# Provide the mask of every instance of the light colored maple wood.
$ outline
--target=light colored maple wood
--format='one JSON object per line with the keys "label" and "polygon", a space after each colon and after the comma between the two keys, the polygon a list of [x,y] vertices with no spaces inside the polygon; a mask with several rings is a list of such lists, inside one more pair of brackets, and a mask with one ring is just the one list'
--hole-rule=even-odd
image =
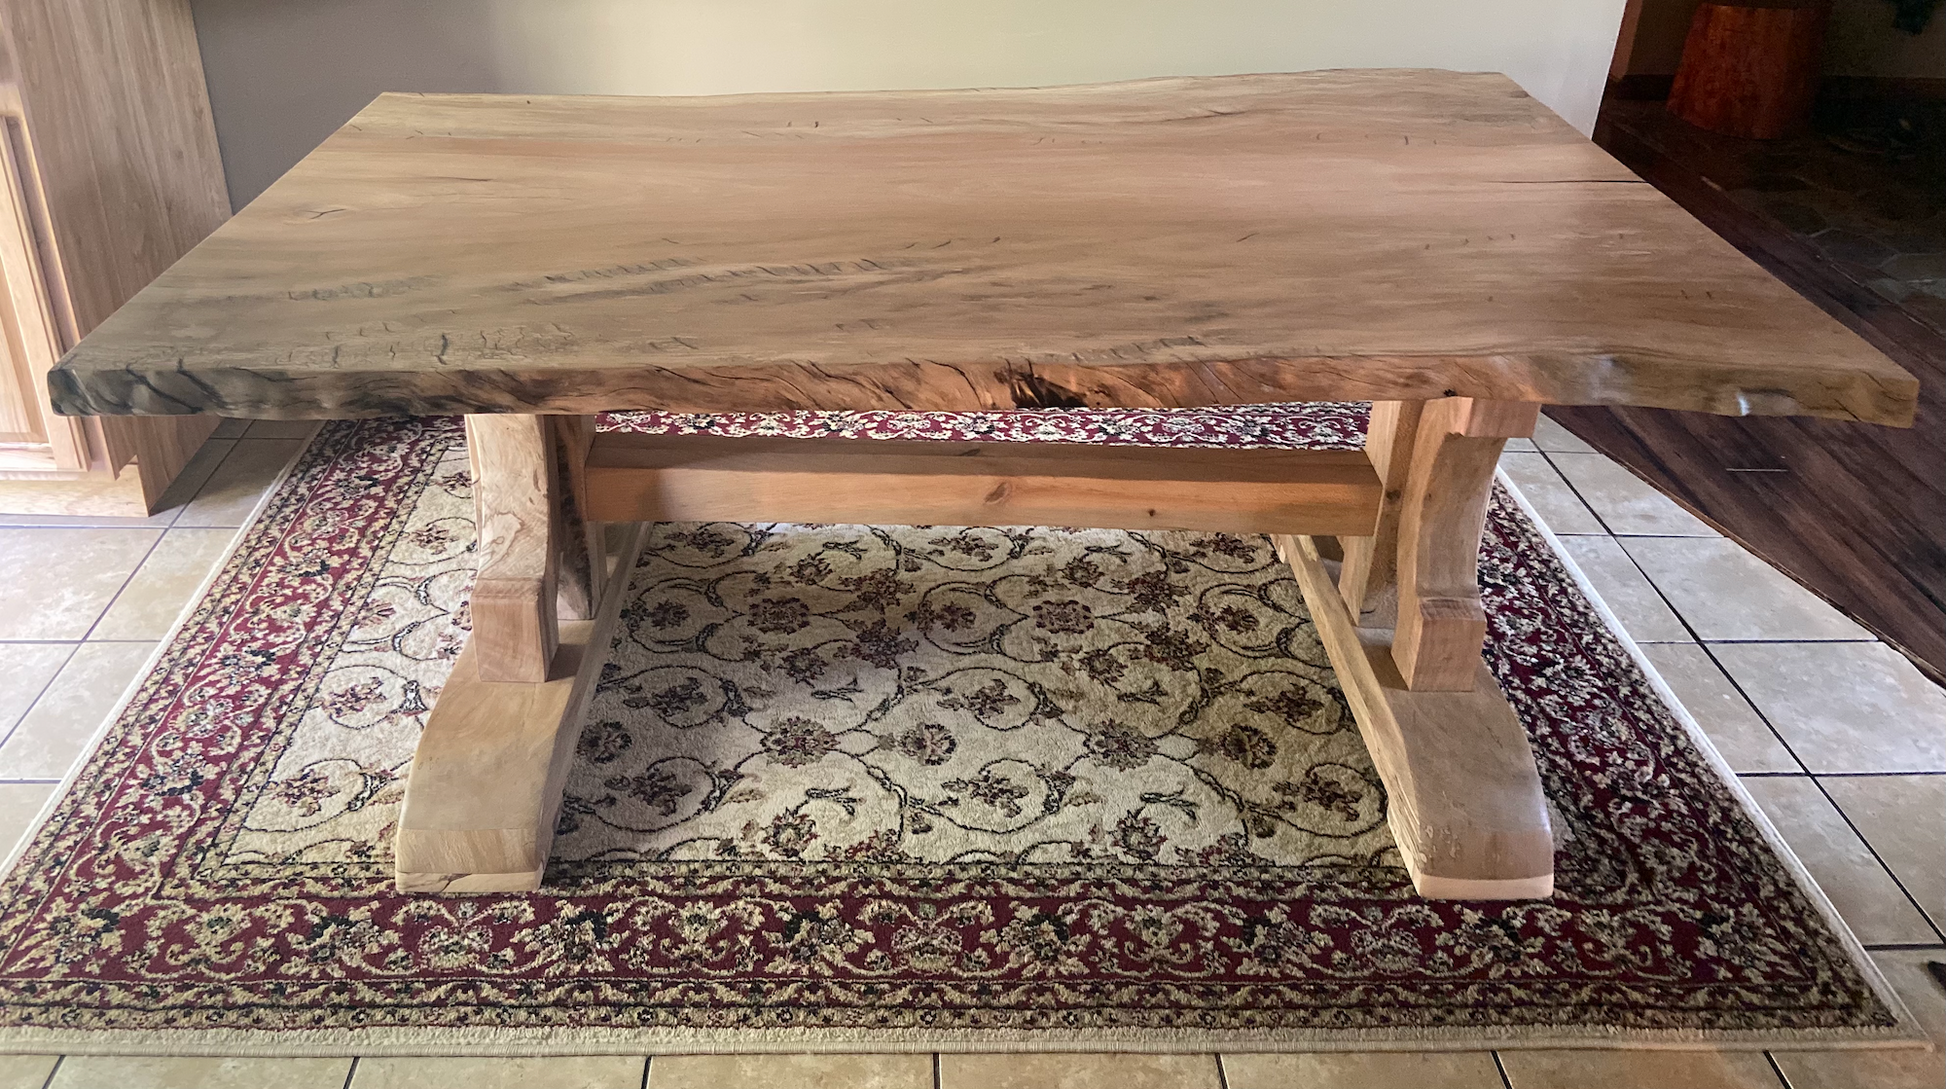
{"label": "light colored maple wood", "polygon": [[467,411],[582,413],[601,410],[954,409],[1050,405],[1184,405],[1459,396],[1551,403],[1625,403],[1738,414],[1811,414],[1906,424],[1915,407],[1916,380],[1715,236],[1500,75],[1421,71],[1343,71],[1183,79],[1044,89],[641,98],[384,94],[77,348],[55,374],[57,404],[76,412],[304,417]]}
{"label": "light colored maple wood", "polygon": [[596,419],[586,416],[547,417],[555,433],[559,500],[554,507],[558,517],[554,530],[560,553],[556,596],[558,617],[563,620],[589,619],[602,594],[605,575],[601,523],[589,520],[590,498],[588,490],[587,461],[595,437]]}
{"label": "light colored maple wood", "polygon": [[471,595],[474,658],[482,681],[537,683],[547,681],[558,643],[557,588],[559,557],[559,489],[555,430],[545,416],[468,416],[465,423],[478,521],[478,571]]}
{"label": "light colored maple wood", "polygon": [[1370,536],[1348,536],[1339,542],[1344,557],[1338,586],[1354,616],[1362,616],[1370,610],[1385,613],[1379,626],[1390,626],[1396,609],[1396,564],[1399,519],[1423,402],[1411,401],[1379,401],[1372,406],[1364,448],[1381,482],[1383,493],[1376,531]]}
{"label": "light colored maple wood", "polygon": [[[88,472],[87,495],[140,493],[142,513],[149,513],[218,421],[189,418],[81,420],[55,416],[44,378],[60,355],[230,215],[188,0],[0,0],[0,226],[0,268],[6,287],[1,316],[16,381],[28,392],[55,470]],[[24,511],[26,491],[0,490],[0,510]]]}
{"label": "light colored maple wood", "polygon": [[1526,734],[1478,653],[1473,656],[1474,680],[1467,691],[1420,691],[1408,687],[1393,664],[1390,631],[1358,626],[1313,538],[1294,536],[1278,538],[1279,553],[1292,565],[1313,620],[1387,792],[1388,822],[1417,892],[1429,898],[1518,899],[1550,896],[1553,888],[1553,842],[1545,798]]}
{"label": "light colored maple wood", "polygon": [[1486,630],[1477,581],[1477,561],[1493,474],[1506,438],[1531,435],[1538,416],[1538,405],[1453,398],[1426,403],[1418,421],[1399,519],[1396,556],[1397,616],[1391,655],[1407,686],[1416,691],[1466,691],[1476,682]]}
{"label": "light colored maple wood", "polygon": [[1053,525],[1136,529],[1369,534],[1378,515],[1379,487],[1368,460],[1358,451],[1196,449],[1033,443],[607,435],[596,438],[588,469],[592,518],[605,521],[700,521],[715,520],[972,525]]}
{"label": "light colored maple wood", "polygon": [[22,389],[18,420],[26,440],[46,443],[54,469],[83,470],[90,468],[89,445],[82,421],[55,416],[48,398],[45,377],[65,348],[54,312],[54,288],[47,276],[37,241],[40,199],[38,180],[29,168],[16,106],[12,113],[0,106],[0,280],[4,280],[4,295],[0,299],[0,327],[4,330],[11,381]]}
{"label": "light colored maple wood", "polygon": [[630,527],[617,553],[617,576],[591,619],[562,623],[552,679],[538,683],[493,682],[480,679],[478,634],[463,650],[428,719],[414,757],[395,840],[396,885],[401,892],[446,894],[534,890],[539,887],[583,717],[613,633],[627,574],[640,547],[641,527]]}

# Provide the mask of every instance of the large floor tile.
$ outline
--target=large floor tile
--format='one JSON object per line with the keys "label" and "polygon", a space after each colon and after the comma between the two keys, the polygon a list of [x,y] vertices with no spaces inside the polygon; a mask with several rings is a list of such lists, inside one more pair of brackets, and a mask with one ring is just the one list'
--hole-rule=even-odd
{"label": "large floor tile", "polygon": [[1511,1089],[1782,1089],[1783,1084],[1760,1051],[1679,1051],[1636,1049],[1608,1050],[1511,1050],[1499,1052]]}
{"label": "large floor tile", "polygon": [[1032,1054],[949,1054],[940,1056],[939,1089],[1218,1089],[1222,1081],[1215,1054],[1036,1053]]}
{"label": "large floor tile", "polygon": [[296,439],[240,439],[174,524],[181,527],[240,527],[254,510],[266,489],[275,481],[289,461],[306,443]]}
{"label": "large floor tile", "polygon": [[1601,523],[1554,468],[1544,454],[1508,452],[1502,455],[1499,464],[1548,528],[1557,534],[1598,534],[1606,532]]}
{"label": "large floor tile", "polygon": [[4,738],[38,698],[74,650],[74,643],[16,643],[0,645],[0,740]]}
{"label": "large floor tile", "polygon": [[1615,615],[1632,638],[1638,641],[1687,641],[1690,637],[1688,631],[1615,539],[1603,536],[1561,537],[1562,547],[1586,576],[1602,600]]}
{"label": "large floor tile", "polygon": [[[235,444],[219,439],[204,442],[156,502],[157,512],[144,518],[120,513],[128,504],[120,483],[101,485],[91,502],[88,491],[74,497],[64,487],[49,482],[38,495],[20,493],[15,482],[0,483],[9,508],[22,513],[0,513],[0,527],[23,526],[127,528],[166,528],[172,525]],[[118,512],[112,514],[90,513],[91,505]],[[48,508],[40,513],[33,512],[41,507]],[[41,485],[26,485],[40,490]]]}
{"label": "large floor tile", "polygon": [[1532,441],[1539,450],[1551,452],[1592,453],[1595,449],[1544,414],[1538,418]]}
{"label": "large floor tile", "polygon": [[640,1089],[647,1058],[640,1056],[557,1056],[522,1058],[490,1057],[371,1057],[360,1059],[348,1089]]}
{"label": "large floor tile", "polygon": [[1894,875],[1939,927],[1946,927],[1946,776],[1886,776],[1828,777],[1821,780],[1823,787]]}
{"label": "large floor tile", "polygon": [[1874,952],[1873,959],[1890,984],[1939,1049],[1931,1051],[1905,1050],[1776,1051],[1772,1055],[1793,1089],[1937,1089],[1946,1083],[1946,993],[1925,967],[1927,961],[1946,961],[1946,948]]}
{"label": "large floor tile", "polygon": [[320,425],[320,420],[278,420],[260,419],[250,421],[242,437],[254,439],[308,439]]}
{"label": "large floor tile", "polygon": [[227,528],[195,528],[174,528],[166,532],[116,598],[93,631],[91,638],[110,640],[158,640],[165,636],[184,607],[233,540],[237,531]]}
{"label": "large floor tile", "polygon": [[1613,534],[1718,537],[1716,531],[1618,463],[1598,453],[1564,453],[1549,454],[1553,465]]}
{"label": "large floor tile", "polygon": [[846,1089],[933,1089],[933,1057],[928,1054],[777,1054],[773,1055],[681,1055],[657,1056],[651,1061],[648,1073],[648,1089],[823,1089],[842,1086]]}
{"label": "large floor tile", "polygon": [[253,1058],[68,1056],[63,1060],[48,1089],[343,1089],[352,1062],[348,1058]]}
{"label": "large floor tile", "polygon": [[1221,1059],[1226,1089],[1501,1089],[1502,1082],[1490,1051],[1440,1052],[1369,1052],[1344,1052],[1224,1054]]}
{"label": "large floor tile", "polygon": [[0,746],[0,779],[59,779],[64,777],[154,650],[154,643],[82,643],[39,699]]}
{"label": "large floor tile", "polygon": [[84,638],[158,539],[161,531],[149,528],[8,528],[0,529],[0,640],[76,640]]}
{"label": "large floor tile", "polygon": [[1802,776],[1745,778],[1742,782],[1858,938],[1866,944],[1929,943],[1940,940],[1927,921],[1811,779]]}
{"label": "large floor tile", "polygon": [[1727,538],[1639,537],[1621,541],[1629,554],[1703,640],[1871,640],[1870,633],[1795,582]]}
{"label": "large floor tile", "polygon": [[53,783],[0,783],[0,860],[10,854],[30,828],[57,786]]}
{"label": "large floor tile", "polygon": [[1717,645],[1710,648],[1730,675],[1805,765],[1813,773],[1946,770],[1946,691],[1928,681],[1907,659],[1889,647],[1875,643],[1762,643]]}
{"label": "large floor tile", "polygon": [[57,1060],[57,1055],[0,1055],[0,1089],[42,1089]]}
{"label": "large floor tile", "polygon": [[1799,772],[1803,771],[1786,747],[1701,646],[1691,643],[1643,643],[1644,654],[1735,772]]}

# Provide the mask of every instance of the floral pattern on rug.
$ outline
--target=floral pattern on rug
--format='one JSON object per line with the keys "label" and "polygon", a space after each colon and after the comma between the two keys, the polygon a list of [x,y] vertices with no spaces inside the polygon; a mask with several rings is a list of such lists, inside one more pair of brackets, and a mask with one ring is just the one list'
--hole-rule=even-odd
{"label": "floral pattern on rug", "polygon": [[713,525],[653,526],[568,784],[557,856],[566,860],[752,859],[823,861],[1301,865],[1398,863],[1379,781],[1289,574],[1260,537],[1058,529]]}
{"label": "floral pattern on rug", "polygon": [[1078,408],[940,412],[888,411],[802,411],[778,413],[684,413],[647,411],[603,413],[600,429],[662,435],[705,434],[807,438],[859,438],[1076,443],[1115,445],[1362,449],[1368,406],[1361,402],[1317,402],[1193,408],[1113,409]]}
{"label": "floral pattern on rug", "polygon": [[461,641],[471,509],[455,420],[335,423],[313,444],[0,886],[0,1026],[96,1035],[212,1030],[199,1047],[294,1030],[341,1047],[424,1047],[466,1031],[505,1047],[988,1042],[1286,1046],[1329,1040],[1542,1040],[1642,1036],[1864,1039],[1894,1035],[1893,1019],[1816,910],[1522,514],[1503,497],[1492,507],[1480,573],[1491,627],[1488,660],[1530,732],[1557,821],[1557,896],[1546,902],[1421,901],[1388,854],[1381,803],[1293,587],[1257,537],[1008,530],[660,526],[643,561],[572,781],[557,854],[539,894],[402,898],[390,888],[389,837],[412,739]]}

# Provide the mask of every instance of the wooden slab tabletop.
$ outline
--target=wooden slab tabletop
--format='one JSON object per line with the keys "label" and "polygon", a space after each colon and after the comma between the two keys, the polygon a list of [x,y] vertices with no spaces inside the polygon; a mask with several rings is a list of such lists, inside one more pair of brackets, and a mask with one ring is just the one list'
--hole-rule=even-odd
{"label": "wooden slab tabletop", "polygon": [[1910,422],[1915,379],[1761,270],[1500,75],[1372,70],[1145,81],[1049,89],[660,98],[384,94],[78,345],[49,376],[61,412],[302,418],[457,412],[1166,405],[1458,396]]}

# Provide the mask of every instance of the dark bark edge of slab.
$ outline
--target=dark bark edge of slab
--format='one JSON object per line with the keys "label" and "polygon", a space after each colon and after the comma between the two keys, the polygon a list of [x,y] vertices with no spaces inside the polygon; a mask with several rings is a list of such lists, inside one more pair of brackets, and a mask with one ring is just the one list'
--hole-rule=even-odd
{"label": "dark bark edge of slab", "polygon": [[701,412],[824,410],[978,410],[1056,407],[1186,407],[1302,401],[1428,399],[1458,396],[1567,405],[1631,404],[1737,416],[1806,415],[1909,427],[1919,391],[1916,378],[1882,381],[1866,373],[1806,374],[1791,388],[1776,387],[1777,373],[1721,367],[1700,374],[1694,360],[1652,353],[1581,355],[1273,358],[1116,364],[974,365],[908,361],[837,366],[789,361],[694,367],[553,364],[545,373],[494,366],[359,370],[91,359],[84,347],[75,350],[47,375],[52,403],[61,415],[217,415],[246,418],[291,419],[482,413],[578,414],[637,409]]}

